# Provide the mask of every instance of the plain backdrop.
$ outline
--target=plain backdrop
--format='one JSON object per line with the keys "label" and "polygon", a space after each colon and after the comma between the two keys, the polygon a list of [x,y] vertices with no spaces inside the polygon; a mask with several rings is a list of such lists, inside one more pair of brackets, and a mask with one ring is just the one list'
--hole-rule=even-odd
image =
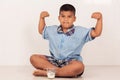
{"label": "plain backdrop", "polygon": [[81,54],[85,65],[120,65],[120,0],[91,0],[93,1],[87,0],[0,0],[0,65],[31,65],[29,61],[30,56],[35,53],[40,54],[38,53],[45,54],[49,54],[49,52],[48,41],[43,39],[42,37],[38,32],[38,28],[39,16],[41,11],[48,11],[50,15],[50,17],[46,19],[46,24],[49,25],[59,25],[58,17],[59,13],[59,10],[60,6],[66,3],[69,3],[75,6],[76,10],[77,10],[76,15],[77,19],[74,25],[79,25],[88,28],[95,26],[97,20],[91,19],[91,14],[94,12],[98,11],[102,13],[103,15],[103,31],[101,36],[90,42],[89,42],[84,46]]}

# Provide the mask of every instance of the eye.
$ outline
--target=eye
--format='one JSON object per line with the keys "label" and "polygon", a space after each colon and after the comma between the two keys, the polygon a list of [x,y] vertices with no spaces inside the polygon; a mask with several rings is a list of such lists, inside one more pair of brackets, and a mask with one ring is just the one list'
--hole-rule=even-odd
{"label": "eye", "polygon": [[72,18],[72,16],[68,16],[68,18]]}
{"label": "eye", "polygon": [[60,16],[64,18],[66,16],[62,15]]}

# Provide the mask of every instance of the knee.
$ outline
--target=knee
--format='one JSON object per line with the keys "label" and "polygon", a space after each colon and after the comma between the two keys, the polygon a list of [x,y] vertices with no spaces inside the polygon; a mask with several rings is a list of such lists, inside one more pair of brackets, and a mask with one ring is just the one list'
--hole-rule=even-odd
{"label": "knee", "polygon": [[33,63],[34,63],[38,56],[37,54],[32,54],[34,55],[30,56],[30,62]]}
{"label": "knee", "polygon": [[79,74],[83,72],[84,70],[83,66],[77,66],[73,71],[74,73],[78,75]]}
{"label": "knee", "polygon": [[84,70],[84,65],[80,63],[79,65],[79,63],[77,64],[76,65],[73,70],[73,72],[76,76],[77,75],[83,72]]}

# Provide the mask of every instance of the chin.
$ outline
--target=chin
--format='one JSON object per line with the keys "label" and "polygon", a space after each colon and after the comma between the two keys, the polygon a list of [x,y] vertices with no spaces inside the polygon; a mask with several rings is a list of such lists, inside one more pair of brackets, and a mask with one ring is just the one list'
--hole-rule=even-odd
{"label": "chin", "polygon": [[71,27],[66,26],[62,28],[68,29]]}
{"label": "chin", "polygon": [[64,28],[70,28],[72,26],[67,25],[63,25]]}

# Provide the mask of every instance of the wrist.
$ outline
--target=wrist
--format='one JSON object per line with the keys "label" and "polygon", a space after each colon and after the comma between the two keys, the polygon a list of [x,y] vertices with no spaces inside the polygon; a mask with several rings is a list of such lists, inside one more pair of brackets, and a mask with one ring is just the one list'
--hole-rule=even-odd
{"label": "wrist", "polygon": [[103,20],[102,19],[102,16],[101,18],[96,19],[99,21]]}
{"label": "wrist", "polygon": [[40,19],[44,19],[45,17],[40,16]]}

